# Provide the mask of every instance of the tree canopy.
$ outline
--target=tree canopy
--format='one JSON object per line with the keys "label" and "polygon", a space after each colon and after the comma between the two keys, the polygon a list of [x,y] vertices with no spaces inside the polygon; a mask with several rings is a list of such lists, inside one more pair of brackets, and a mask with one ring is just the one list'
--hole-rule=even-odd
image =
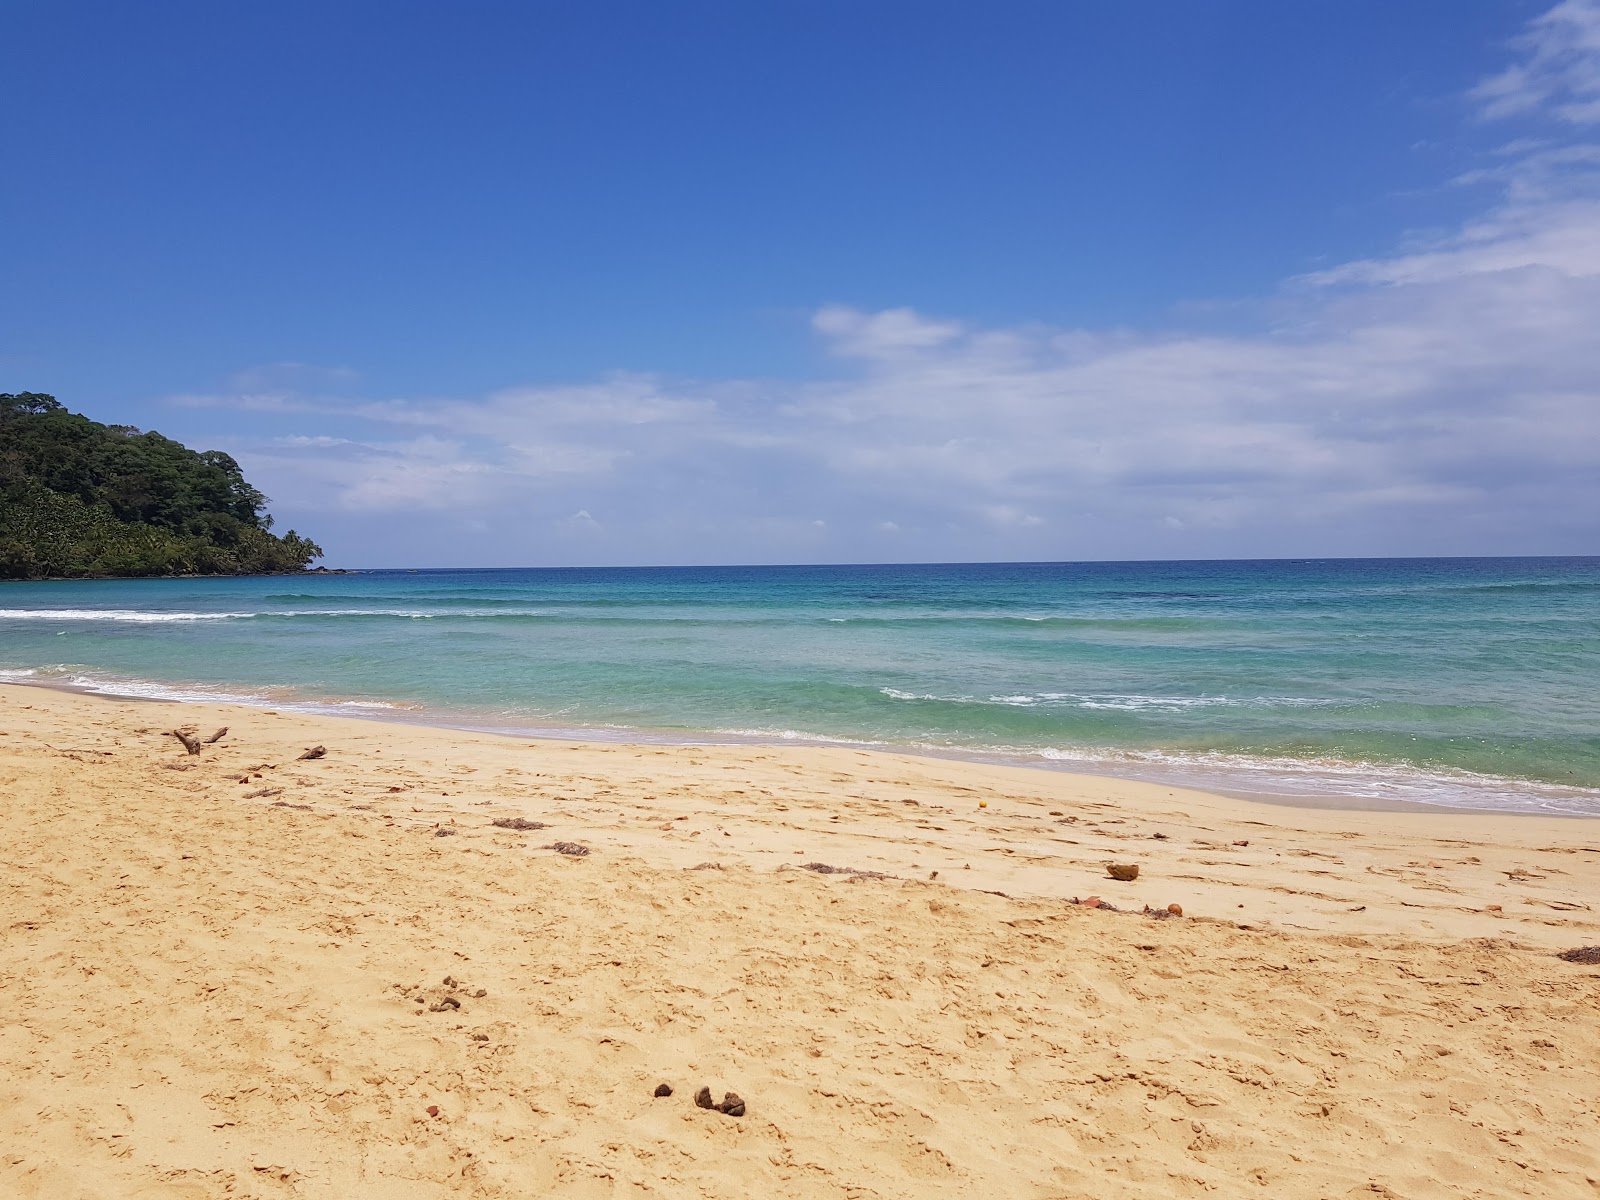
{"label": "tree canopy", "polygon": [[316,544],[291,530],[280,536],[272,534],[266,496],[247,482],[237,461],[221,451],[197,452],[159,434],[124,425],[106,425],[71,412],[47,393],[0,393],[0,578],[256,574],[301,571],[323,553]]}

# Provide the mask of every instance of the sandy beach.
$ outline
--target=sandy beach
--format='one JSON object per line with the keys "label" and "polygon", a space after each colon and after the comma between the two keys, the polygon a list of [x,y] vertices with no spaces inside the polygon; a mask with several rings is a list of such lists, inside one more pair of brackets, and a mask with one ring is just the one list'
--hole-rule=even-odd
{"label": "sandy beach", "polygon": [[[1600,942],[1600,822],[1582,819],[1278,806],[1118,780],[836,749],[569,744],[235,707],[146,703],[0,686],[0,787],[7,809],[1,968],[0,1193],[20,1197],[930,1197],[1600,1197],[1600,966],[1564,961],[1554,952]],[[744,1098],[742,1117],[695,1106],[700,1087]],[[229,731],[191,756],[170,730]],[[1140,866],[1135,882],[1108,879],[1110,862]]]}

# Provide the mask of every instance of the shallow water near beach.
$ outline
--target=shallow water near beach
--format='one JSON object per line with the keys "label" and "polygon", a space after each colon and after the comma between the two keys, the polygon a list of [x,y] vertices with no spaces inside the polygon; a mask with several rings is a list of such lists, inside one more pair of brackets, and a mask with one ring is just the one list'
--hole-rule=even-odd
{"label": "shallow water near beach", "polygon": [[626,740],[768,741],[858,744],[1157,779],[1215,790],[1404,800],[1469,807],[1600,814],[1600,558],[1544,558],[960,565],[379,571],[269,578],[13,583],[0,586],[0,681],[53,683],[150,698],[226,700],[538,734]]}

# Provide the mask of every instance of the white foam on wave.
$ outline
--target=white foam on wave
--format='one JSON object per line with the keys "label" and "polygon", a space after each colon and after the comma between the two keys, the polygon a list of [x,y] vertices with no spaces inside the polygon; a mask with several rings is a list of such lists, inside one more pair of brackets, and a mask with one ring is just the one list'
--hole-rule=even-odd
{"label": "white foam on wave", "polygon": [[110,609],[0,609],[0,620],[79,621],[107,621],[141,623],[163,623],[237,619],[254,617],[259,614],[251,612],[165,612],[142,610]]}
{"label": "white foam on wave", "polygon": [[0,681],[18,680],[120,698],[191,703],[234,704],[253,707],[269,707],[311,713],[335,713],[348,710],[403,711],[417,706],[378,700],[354,699],[337,700],[308,698],[274,690],[244,691],[197,683],[174,683],[111,675],[92,674],[70,667],[61,666],[39,669],[0,669]]}
{"label": "white foam on wave", "polygon": [[1130,775],[1202,789],[1287,796],[1350,797],[1490,810],[1600,815],[1600,789],[1509,779],[1453,768],[1429,768],[1393,763],[1380,764],[1327,757],[1281,757],[1217,751],[1136,750],[1101,747],[1017,748],[1002,752],[1081,770]]}
{"label": "white foam on wave", "polygon": [[209,612],[108,609],[0,609],[0,620],[77,622],[174,623],[231,620],[334,617],[389,617],[418,620],[457,617],[539,617],[552,615],[549,609],[364,609],[360,608]]}
{"label": "white foam on wave", "polygon": [[1350,701],[1321,698],[1284,696],[1229,697],[1221,696],[1164,696],[1046,692],[1028,694],[954,695],[911,692],[890,687],[880,687],[877,691],[891,699],[979,705],[997,705],[1009,707],[1068,707],[1089,710],[1176,712],[1192,709],[1218,707],[1306,707],[1347,705]]}

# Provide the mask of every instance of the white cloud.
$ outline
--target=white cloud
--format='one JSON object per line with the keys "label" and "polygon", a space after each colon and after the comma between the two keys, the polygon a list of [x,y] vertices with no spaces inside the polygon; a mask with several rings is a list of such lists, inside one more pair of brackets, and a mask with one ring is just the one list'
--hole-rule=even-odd
{"label": "white cloud", "polygon": [[870,359],[892,359],[904,353],[937,346],[958,336],[962,329],[957,323],[932,321],[905,307],[873,313],[865,313],[846,306],[829,306],[818,311],[812,318],[813,329],[829,339],[834,351],[842,355]]}
{"label": "white cloud", "polygon": [[1521,56],[1501,72],[1479,84],[1472,93],[1487,118],[1496,119],[1547,113],[1562,121],[1577,125],[1600,123],[1600,3],[1595,0],[1566,0],[1534,20],[1515,44]]}

